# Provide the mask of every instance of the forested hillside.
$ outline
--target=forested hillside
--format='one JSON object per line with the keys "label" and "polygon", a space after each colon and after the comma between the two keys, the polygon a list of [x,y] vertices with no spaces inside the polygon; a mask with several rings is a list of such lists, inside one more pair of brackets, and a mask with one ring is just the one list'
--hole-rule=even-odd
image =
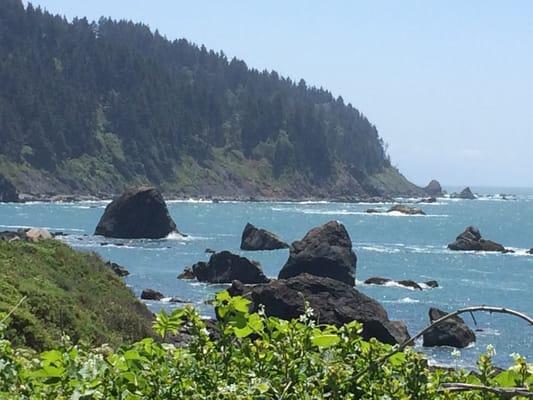
{"label": "forested hillside", "polygon": [[297,83],[272,72],[250,69],[243,61],[194,45],[184,39],[171,41],[141,24],[105,19],[91,23],[84,19],[66,20],[29,5],[25,8],[20,0],[1,0],[0,6],[0,172],[23,193],[38,194],[68,193],[102,195],[114,194],[130,184],[150,183],[160,187],[167,195],[286,197],[359,197],[389,194],[419,194],[419,189],[410,183],[392,167],[376,128],[355,108],[325,90],[307,86],[303,80]]}

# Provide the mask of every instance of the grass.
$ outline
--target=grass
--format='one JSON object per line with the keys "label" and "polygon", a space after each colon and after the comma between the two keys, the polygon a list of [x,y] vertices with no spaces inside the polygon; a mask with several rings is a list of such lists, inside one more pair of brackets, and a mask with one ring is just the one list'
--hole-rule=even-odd
{"label": "grass", "polygon": [[125,284],[108,269],[97,255],[78,252],[58,241],[50,240],[37,243],[21,242],[0,242],[0,312],[9,312],[24,295],[28,297],[13,314],[5,336],[15,344],[41,350],[56,347],[65,333],[75,342],[82,341],[92,345],[107,343],[114,345],[130,342],[152,335],[151,324],[151,314],[145,306],[137,300]]}

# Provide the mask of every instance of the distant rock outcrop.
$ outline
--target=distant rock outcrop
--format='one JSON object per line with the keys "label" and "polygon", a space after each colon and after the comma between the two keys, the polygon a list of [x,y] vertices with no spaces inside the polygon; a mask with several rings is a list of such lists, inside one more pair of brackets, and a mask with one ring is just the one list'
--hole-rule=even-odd
{"label": "distant rock outcrop", "polygon": [[129,275],[129,271],[125,268],[114,262],[108,261],[107,263],[106,261],[106,266],[108,266],[116,275],[120,277],[124,277]]}
{"label": "distant rock outcrop", "polygon": [[426,214],[422,209],[401,204],[397,204],[399,205],[395,205],[388,210],[387,213],[396,212],[398,212],[407,215],[426,215]]}
{"label": "distant rock outcrop", "polygon": [[[464,348],[476,340],[475,333],[465,324],[463,319],[458,316],[454,316],[444,321],[433,327],[423,335],[423,345],[427,347],[440,346],[449,346],[459,348]],[[433,322],[447,315],[447,313],[436,308],[430,308],[429,315],[430,321]]]}
{"label": "distant rock outcrop", "polygon": [[477,198],[471,190],[470,187],[467,187],[464,189],[459,193],[454,193],[451,198],[455,198],[469,200],[473,200]]}
{"label": "distant rock outcrop", "polygon": [[437,201],[438,200],[434,197],[429,197],[427,198],[423,198],[416,202],[420,204],[426,203],[427,204],[436,203]]}
{"label": "distant rock outcrop", "polygon": [[304,301],[308,302],[313,311],[313,318],[324,324],[333,324],[339,326],[355,320],[361,322],[363,326],[362,337],[368,339],[373,337],[385,343],[395,344],[408,340],[409,336],[405,323],[398,321],[390,321],[386,312],[379,302],[359,292],[351,286],[337,280],[305,273],[301,273],[293,278],[274,280],[266,284],[257,285],[251,288],[245,287],[239,282],[234,282],[229,291],[232,295],[243,295],[251,299],[254,310],[258,309],[259,305],[263,305],[267,315],[289,320],[297,318],[303,314],[305,309]]}
{"label": "distant rock outcrop", "polygon": [[19,196],[15,187],[7,178],[0,174],[0,202],[19,202]]}
{"label": "distant rock outcrop", "polygon": [[238,280],[244,283],[249,284],[265,283],[269,281],[262,271],[259,263],[240,256],[227,251],[214,253],[207,262],[201,261],[186,269],[177,277],[180,279],[191,279],[196,278],[199,282],[218,283],[230,283],[234,280]]}
{"label": "distant rock outcrop", "polygon": [[125,191],[122,195],[115,199],[108,205],[95,230],[95,235],[102,235],[107,237],[124,238],[141,238],[156,239],[163,238],[173,232],[177,232],[176,225],[170,216],[164,200],[161,194],[155,188],[149,187],[141,187]]}
{"label": "distant rock outcrop", "polygon": [[164,298],[163,294],[155,290],[151,289],[146,289],[142,291],[141,295],[141,299],[146,300],[152,300],[159,301]]}
{"label": "distant rock outcrop", "polygon": [[281,240],[278,236],[264,229],[260,229],[249,223],[247,223],[242,234],[240,249],[245,250],[253,251],[262,250],[272,250],[288,248],[290,246]]}
{"label": "distant rock outcrop", "polygon": [[279,273],[279,279],[285,279],[290,278],[302,273],[308,273],[314,275],[332,278],[340,281],[352,286],[355,285],[355,271],[357,258],[352,249],[352,242],[343,224],[337,221],[330,221],[324,225],[311,229],[302,240],[293,242],[290,248],[290,253],[289,258]]}
{"label": "distant rock outcrop", "polygon": [[439,197],[443,195],[442,187],[441,187],[440,183],[436,180],[431,180],[428,185],[424,188],[425,193],[426,193],[430,196],[435,197]]}
{"label": "distant rock outcrop", "polygon": [[448,249],[456,251],[476,251],[499,252],[503,253],[508,252],[501,244],[488,240],[483,239],[478,228],[471,226],[466,228],[466,230],[458,236],[454,242],[448,245]]}
{"label": "distant rock outcrop", "polygon": [[381,285],[385,285],[389,283],[394,283],[401,286],[412,289],[417,290],[422,290],[422,287],[416,282],[412,280],[402,280],[396,281],[388,278],[378,277],[372,277],[365,280],[364,283],[365,284]]}
{"label": "distant rock outcrop", "polygon": [[531,254],[533,255],[533,248],[532,248],[526,253]]}

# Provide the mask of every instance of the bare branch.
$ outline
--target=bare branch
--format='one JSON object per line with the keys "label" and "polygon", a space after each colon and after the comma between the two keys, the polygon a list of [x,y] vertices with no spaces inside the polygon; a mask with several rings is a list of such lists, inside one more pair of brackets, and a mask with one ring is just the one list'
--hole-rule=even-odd
{"label": "bare branch", "polygon": [[455,392],[478,391],[489,392],[500,396],[503,398],[511,398],[515,396],[523,396],[529,398],[533,398],[533,393],[526,388],[513,388],[491,387],[482,385],[478,385],[461,383],[443,383],[442,388],[437,391],[442,392]]}
{"label": "bare branch", "polygon": [[462,308],[448,314],[434,321],[428,326],[409,339],[399,345],[394,347],[390,352],[371,363],[352,378],[358,380],[371,369],[379,366],[384,363],[387,359],[395,354],[404,350],[408,346],[414,343],[419,338],[435,326],[449,319],[464,313],[472,313],[476,311],[483,311],[491,313],[500,313],[512,315],[527,321],[531,325],[533,325],[533,319],[525,314],[508,308],[480,305],[482,306],[474,306]]}
{"label": "bare branch", "polygon": [[27,298],[27,296],[23,296],[15,306],[4,316],[0,322],[0,324],[3,324],[15,311]]}

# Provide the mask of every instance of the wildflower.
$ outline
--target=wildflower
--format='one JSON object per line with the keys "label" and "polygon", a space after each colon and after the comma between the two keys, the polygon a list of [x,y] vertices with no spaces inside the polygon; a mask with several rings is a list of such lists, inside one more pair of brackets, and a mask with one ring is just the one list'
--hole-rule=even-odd
{"label": "wildflower", "polygon": [[494,357],[496,355],[496,351],[493,345],[492,344],[488,344],[486,348],[486,352],[489,357]]}

